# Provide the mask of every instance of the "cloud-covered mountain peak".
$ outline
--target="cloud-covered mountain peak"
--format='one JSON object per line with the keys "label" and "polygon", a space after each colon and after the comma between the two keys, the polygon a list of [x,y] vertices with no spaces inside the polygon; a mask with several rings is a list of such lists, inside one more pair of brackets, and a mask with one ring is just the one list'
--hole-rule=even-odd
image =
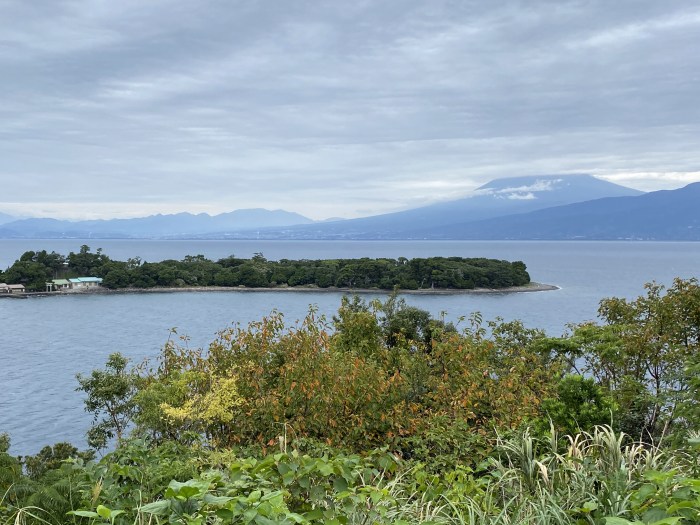
{"label": "cloud-covered mountain peak", "polygon": [[[641,194],[641,192],[605,181],[586,174],[575,174],[571,175],[551,175],[512,177],[502,178],[493,180],[475,190],[474,196],[490,196],[496,200],[531,201],[546,198],[550,198],[555,194],[567,194],[571,196],[578,195],[578,198],[573,200],[587,200],[605,197]],[[572,199],[566,197],[567,202]]]}
{"label": "cloud-covered mountain peak", "polygon": [[475,191],[475,195],[492,196],[499,199],[518,200],[534,200],[538,198],[537,194],[544,192],[549,192],[554,191],[560,187],[563,179],[558,178],[554,179],[537,179],[533,182],[519,185],[507,185],[504,187],[493,187],[492,184],[499,181],[493,181],[487,185],[488,187],[483,186]]}

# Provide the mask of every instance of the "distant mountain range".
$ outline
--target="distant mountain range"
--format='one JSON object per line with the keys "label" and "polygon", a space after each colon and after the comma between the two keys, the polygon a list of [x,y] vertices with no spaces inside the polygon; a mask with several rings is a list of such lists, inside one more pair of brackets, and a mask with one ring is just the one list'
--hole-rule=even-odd
{"label": "distant mountain range", "polygon": [[267,238],[326,239],[406,239],[445,238],[443,232],[451,229],[454,225],[537,210],[562,205],[606,197],[631,196],[641,195],[643,192],[604,181],[588,175],[549,175],[496,179],[476,189],[472,195],[456,200],[399,212],[363,218],[294,227],[279,231],[270,230],[259,234]]}
{"label": "distant mountain range", "polygon": [[280,210],[271,211],[262,209],[239,210],[214,216],[184,213],[152,216],[142,218],[71,222],[52,219],[27,219],[2,222],[4,215],[0,215],[0,238],[160,238],[183,239],[412,239],[551,239],[555,240],[580,239],[700,240],[700,182],[676,190],[645,193],[604,181],[588,175],[548,175],[497,179],[479,188],[465,198],[404,211],[350,220],[313,221],[301,215]]}
{"label": "distant mountain range", "polygon": [[17,218],[10,215],[4,213],[0,213],[0,225],[17,220]]}
{"label": "distant mountain range", "polygon": [[312,220],[299,214],[282,210],[244,209],[212,216],[204,213],[198,214],[183,213],[164,215],[159,214],[142,218],[80,221],[69,221],[46,218],[26,219],[0,224],[0,238],[153,238],[184,237],[191,235],[213,234],[234,231],[287,226],[312,223]]}
{"label": "distant mountain range", "polygon": [[464,239],[561,240],[669,240],[692,241],[700,240],[700,181],[679,189],[658,191],[632,197],[612,197],[544,209],[524,214],[511,215],[480,221],[455,224],[442,230],[429,229],[419,231],[428,238]]}

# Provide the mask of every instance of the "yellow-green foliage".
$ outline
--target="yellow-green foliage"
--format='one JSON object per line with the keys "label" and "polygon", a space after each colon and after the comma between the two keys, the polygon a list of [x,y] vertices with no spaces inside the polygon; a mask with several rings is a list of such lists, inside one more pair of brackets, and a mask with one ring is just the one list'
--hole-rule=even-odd
{"label": "yellow-green foliage", "polygon": [[[161,408],[166,416],[177,422],[194,421],[200,420],[203,424],[222,423],[229,423],[233,418],[233,412],[234,408],[241,405],[243,401],[239,396],[236,386],[236,376],[223,378],[217,377],[212,378],[210,384],[204,394],[196,393],[190,397],[180,407],[174,407],[166,403],[161,403]],[[187,387],[188,377],[194,374],[190,372],[182,375],[182,387]]]}

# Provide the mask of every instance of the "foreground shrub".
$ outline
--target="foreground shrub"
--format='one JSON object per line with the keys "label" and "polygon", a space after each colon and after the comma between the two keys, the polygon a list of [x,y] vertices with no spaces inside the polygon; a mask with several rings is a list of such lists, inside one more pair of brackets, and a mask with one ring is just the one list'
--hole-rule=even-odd
{"label": "foreground shrub", "polygon": [[[279,313],[254,324],[225,331],[206,349],[192,349],[170,342],[162,352],[157,368],[141,373],[133,403],[138,432],[154,439],[182,439],[199,434],[211,447],[228,447],[254,443],[272,447],[285,432],[292,438],[309,438],[334,446],[360,451],[382,446],[398,448],[415,457],[420,437],[430,432],[433,424],[477,435],[492,427],[513,428],[538,415],[541,400],[551,396],[562,367],[548,353],[536,352],[532,343],[543,334],[525,329],[518,323],[501,324],[492,339],[484,338],[480,327],[460,333],[441,323],[431,323],[417,333],[395,328],[398,324],[386,321],[387,310],[355,302],[341,306],[335,332],[312,312],[301,324],[287,329]],[[411,308],[401,302],[389,311],[400,320],[402,308]],[[350,343],[359,330],[365,335],[356,348]],[[415,444],[413,452],[402,442]]]}

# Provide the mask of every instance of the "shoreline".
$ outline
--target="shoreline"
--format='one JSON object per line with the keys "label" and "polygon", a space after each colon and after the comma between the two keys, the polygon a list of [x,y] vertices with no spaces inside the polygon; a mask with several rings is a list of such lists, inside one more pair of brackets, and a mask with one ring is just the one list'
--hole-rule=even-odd
{"label": "shoreline", "polygon": [[[258,288],[244,287],[230,287],[211,286],[207,287],[164,287],[142,288],[128,288],[111,290],[103,288],[80,291],[30,292],[11,294],[1,294],[0,298],[6,298],[23,299],[31,297],[71,296],[80,295],[95,295],[169,293],[235,292],[243,293],[272,292],[295,293],[325,293],[348,294],[391,294],[394,290],[371,288],[367,289],[343,288],[330,287],[326,288],[310,287],[262,287]],[[414,295],[453,295],[523,293],[560,290],[560,286],[532,282],[527,285],[502,288],[446,289],[421,289],[413,290],[401,289],[397,290],[399,294]]]}

